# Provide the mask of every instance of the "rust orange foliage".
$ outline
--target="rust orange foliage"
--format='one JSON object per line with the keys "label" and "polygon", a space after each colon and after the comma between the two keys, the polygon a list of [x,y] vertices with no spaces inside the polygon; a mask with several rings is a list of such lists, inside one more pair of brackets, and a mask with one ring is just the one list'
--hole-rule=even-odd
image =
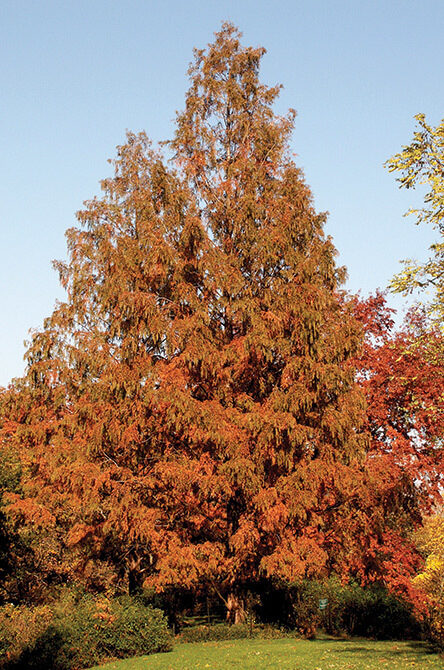
{"label": "rust orange foliage", "polygon": [[376,535],[383,533],[384,448],[369,442],[367,427],[373,420],[385,425],[386,415],[363,383],[373,414],[366,416],[364,392],[355,380],[362,342],[362,324],[340,292],[346,272],[335,264],[336,249],[323,230],[326,215],[315,212],[312,196],[288,149],[295,112],[280,118],[271,108],[280,90],[260,83],[259,66],[264,49],[241,46],[238,30],[227,23],[206,50],[196,50],[183,112],[178,113],[175,136],[168,146],[174,157],[172,166],[151,146],[145,134],[128,134],[126,143],[118,147],[113,176],[102,181],[103,196],[87,202],[78,215],[79,227],[67,231],[68,262],[55,263],[68,298],[55,309],[29,347],[27,376],[8,392],[8,422],[2,438],[15,445],[23,462],[23,491],[20,501],[11,501],[10,513],[33,515],[37,505],[55,519],[66,559],[79,579],[110,580],[130,587],[144,583],[161,589],[173,583],[192,588],[210,584],[227,593],[264,576],[293,580],[346,570],[368,574]]}

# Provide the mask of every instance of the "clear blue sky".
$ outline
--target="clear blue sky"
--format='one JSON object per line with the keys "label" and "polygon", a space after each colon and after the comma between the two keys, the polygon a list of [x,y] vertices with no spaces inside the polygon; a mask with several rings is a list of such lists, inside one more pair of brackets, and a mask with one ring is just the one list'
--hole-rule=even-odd
{"label": "clear blue sky", "polygon": [[[399,266],[399,259],[409,257],[424,258],[433,233],[402,217],[415,195],[399,191],[393,177],[382,166],[384,161],[410,140],[414,127],[413,115],[423,111],[434,125],[444,116],[444,0],[228,0],[0,0],[0,278],[1,282],[0,385],[23,373],[23,339],[51,313],[55,299],[64,297],[49,261],[66,257],[64,231],[75,224],[75,213],[86,199],[99,193],[99,180],[111,173],[106,158],[114,156],[115,146],[123,141],[126,128],[135,131],[143,129],[156,141],[172,136],[175,111],[182,108],[187,83],[186,70],[194,47],[207,45],[223,20],[231,20],[244,32],[244,43],[268,48],[263,60],[262,79],[269,84],[284,83],[277,111],[292,107],[299,111],[292,145],[314,194],[317,209],[330,211],[327,233],[331,234],[349,273],[348,289],[365,293],[386,285]],[[395,296],[391,303],[402,310],[405,300]]]}

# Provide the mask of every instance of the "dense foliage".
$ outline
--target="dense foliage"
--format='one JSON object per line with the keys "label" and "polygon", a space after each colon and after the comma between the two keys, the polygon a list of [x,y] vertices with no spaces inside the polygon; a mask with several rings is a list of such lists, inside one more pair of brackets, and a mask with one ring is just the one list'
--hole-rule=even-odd
{"label": "dense foliage", "polygon": [[382,568],[385,582],[389,587],[411,598],[423,599],[423,594],[414,594],[411,577],[422,565],[411,533],[422,521],[423,516],[441,499],[444,465],[443,441],[444,423],[443,391],[444,387],[444,359],[434,354],[443,348],[442,332],[428,321],[422,309],[414,309],[407,316],[402,328],[395,331],[392,316],[392,310],[388,309],[383,296],[379,294],[364,301],[355,300],[355,313],[364,325],[366,335],[357,362],[358,379],[367,400],[366,425],[370,438],[366,459],[366,469],[368,476],[368,494],[372,504],[372,520],[377,533],[369,533],[366,538],[369,563],[374,565],[376,572]]}
{"label": "dense foliage", "polygon": [[109,600],[105,598],[78,597],[68,594],[56,604],[33,607],[6,605],[0,609],[0,667],[6,670],[18,670],[23,667],[32,670],[70,670],[90,667],[110,659],[167,651],[171,649],[171,637],[167,629],[166,621],[159,610],[145,607],[135,600]]}
{"label": "dense foliage", "polygon": [[10,511],[58,536],[70,559],[69,570],[101,588],[119,582],[194,586],[208,582],[225,593],[262,573],[292,579],[328,570],[342,558],[341,546],[357,545],[348,529],[360,483],[365,440],[359,428],[363,421],[363,401],[348,361],[359,345],[361,330],[337,292],[344,273],[334,265],[335,250],[321,230],[325,217],[314,212],[310,193],[287,151],[293,116],[277,118],[270,108],[280,89],[261,85],[257,75],[263,49],[242,48],[236,30],[227,25],[206,52],[197,50],[184,112],[178,115],[176,135],[171,145],[179,172],[167,168],[143,135],[129,135],[127,144],[119,148],[114,177],[103,181],[104,198],[90,201],[78,217],[84,228],[68,231],[69,263],[57,265],[69,301],[59,305],[30,345],[28,375],[9,396],[5,432],[22,456],[24,494],[10,494]]}
{"label": "dense foliage", "polygon": [[347,298],[341,288],[346,270],[335,266],[335,248],[323,230],[326,215],[315,212],[311,194],[291,156],[289,143],[295,112],[281,118],[272,111],[280,87],[267,87],[258,80],[263,48],[243,48],[236,28],[226,24],[206,50],[196,50],[184,111],[177,115],[176,134],[169,144],[172,165],[153,149],[145,134],[129,134],[113,162],[115,175],[102,181],[103,196],[87,202],[78,216],[80,226],[67,231],[68,261],[55,263],[67,295],[29,344],[27,373],[1,394],[0,411],[4,487],[0,528],[10,547],[0,558],[0,569],[5,574],[3,600],[43,603],[46,590],[77,582],[94,593],[133,593],[145,586],[164,593],[183,588],[194,593],[211,592],[224,601],[231,621],[243,619],[245,591],[276,579],[291,585],[337,573],[364,583],[381,582],[413,599],[410,577],[420,566],[420,557],[409,537],[438,492],[442,466],[442,359],[427,355],[443,346],[440,333],[412,314],[405,331],[395,335],[381,295],[366,301]]}
{"label": "dense foliage", "polygon": [[423,571],[415,577],[414,582],[427,593],[430,605],[428,614],[431,636],[444,648],[444,512],[441,508],[427,518],[422,528],[418,531],[416,541],[426,560]]}
{"label": "dense foliage", "polygon": [[[421,633],[421,626],[415,615],[413,604],[393,595],[381,585],[374,584],[364,588],[356,582],[343,584],[338,577],[333,576],[329,579],[316,582],[307,580],[291,585],[282,582],[263,588],[255,608],[258,620],[279,625],[283,628],[307,637],[314,637],[319,628],[333,635],[355,635],[371,637],[379,639],[394,639],[417,638]],[[324,601],[324,609],[320,609],[319,604]]]}

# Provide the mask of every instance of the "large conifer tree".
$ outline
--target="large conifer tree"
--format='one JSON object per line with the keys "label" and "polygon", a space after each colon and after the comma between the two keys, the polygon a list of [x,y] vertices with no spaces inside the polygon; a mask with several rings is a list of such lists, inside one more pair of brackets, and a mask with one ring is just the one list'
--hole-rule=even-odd
{"label": "large conifer tree", "polygon": [[78,216],[81,226],[68,231],[69,262],[56,264],[67,295],[31,342],[27,376],[10,396],[7,435],[21,450],[24,470],[24,494],[11,499],[17,512],[57,534],[67,571],[99,587],[111,581],[133,587],[143,583],[158,587],[212,585],[239,613],[241,588],[265,575],[292,580],[340,569],[357,569],[371,518],[359,508],[366,496],[362,460],[366,442],[361,432],[363,404],[350,363],[361,341],[360,330],[339,296],[345,270],[335,267],[335,249],[322,230],[326,215],[315,213],[311,194],[288,150],[294,114],[279,118],[271,109],[280,87],[268,88],[259,81],[259,65],[264,49],[242,48],[238,31],[226,24],[206,50],[196,50],[184,111],[177,116],[177,131],[169,146],[174,155],[174,170],[151,148],[145,135],[128,134],[127,143],[118,148],[114,177],[102,181],[103,197],[88,202]]}

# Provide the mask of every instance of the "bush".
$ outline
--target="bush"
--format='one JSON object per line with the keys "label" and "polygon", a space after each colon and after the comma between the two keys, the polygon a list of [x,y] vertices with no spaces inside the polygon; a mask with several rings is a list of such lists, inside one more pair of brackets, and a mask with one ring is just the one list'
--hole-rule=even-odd
{"label": "bush", "polygon": [[287,633],[280,628],[264,625],[238,624],[231,625],[227,623],[222,624],[204,625],[191,626],[183,629],[179,637],[181,642],[198,642],[228,640],[250,638],[254,638],[271,639],[284,637]]}
{"label": "bush", "polygon": [[259,621],[293,631],[304,637],[313,637],[317,628],[320,624],[321,618],[318,605],[321,592],[319,583],[306,581],[297,584],[289,585],[283,582],[275,584],[271,583],[265,584],[258,604],[255,609],[255,613]]}
{"label": "bush", "polygon": [[[420,637],[422,628],[414,616],[412,606],[391,594],[384,587],[375,585],[365,588],[355,584],[342,585],[337,576],[323,582],[305,580],[296,584],[267,584],[261,595],[261,600],[256,612],[258,620],[293,630],[306,637],[313,637],[318,627],[331,634],[357,635],[382,639],[402,639]],[[329,604],[325,610],[319,610],[319,602],[321,598],[327,598]]]}
{"label": "bush", "polygon": [[325,594],[329,601],[329,606],[322,616],[321,624],[328,633],[344,633],[381,639],[402,639],[419,637],[421,633],[420,625],[414,616],[412,606],[389,592],[383,586],[375,585],[365,588],[355,584],[341,585],[339,580],[331,578],[324,588]]}
{"label": "bush", "polygon": [[32,646],[37,639],[43,634],[50,624],[53,614],[48,606],[31,607],[23,606],[15,606],[11,604],[7,604],[0,608],[0,667],[4,667],[4,664],[11,659],[19,657],[22,650],[27,647]]}
{"label": "bush", "polygon": [[29,619],[34,620],[36,615],[30,608],[13,608],[22,610],[9,617],[6,634],[16,641],[15,646],[10,646],[3,655],[0,667],[10,670],[18,670],[25,667],[31,670],[70,670],[88,667],[112,658],[119,658],[172,650],[172,641],[163,613],[159,610],[144,606],[136,600],[128,598],[112,600],[84,596],[77,600],[73,597],[55,604],[52,609],[51,618],[35,628],[21,643],[19,631],[23,628],[24,609]]}
{"label": "bush", "polygon": [[250,627],[245,624],[237,624],[233,625],[225,624],[215,624],[211,625],[199,625],[187,627],[183,629],[179,637],[182,642],[199,642],[248,638],[251,634]]}

